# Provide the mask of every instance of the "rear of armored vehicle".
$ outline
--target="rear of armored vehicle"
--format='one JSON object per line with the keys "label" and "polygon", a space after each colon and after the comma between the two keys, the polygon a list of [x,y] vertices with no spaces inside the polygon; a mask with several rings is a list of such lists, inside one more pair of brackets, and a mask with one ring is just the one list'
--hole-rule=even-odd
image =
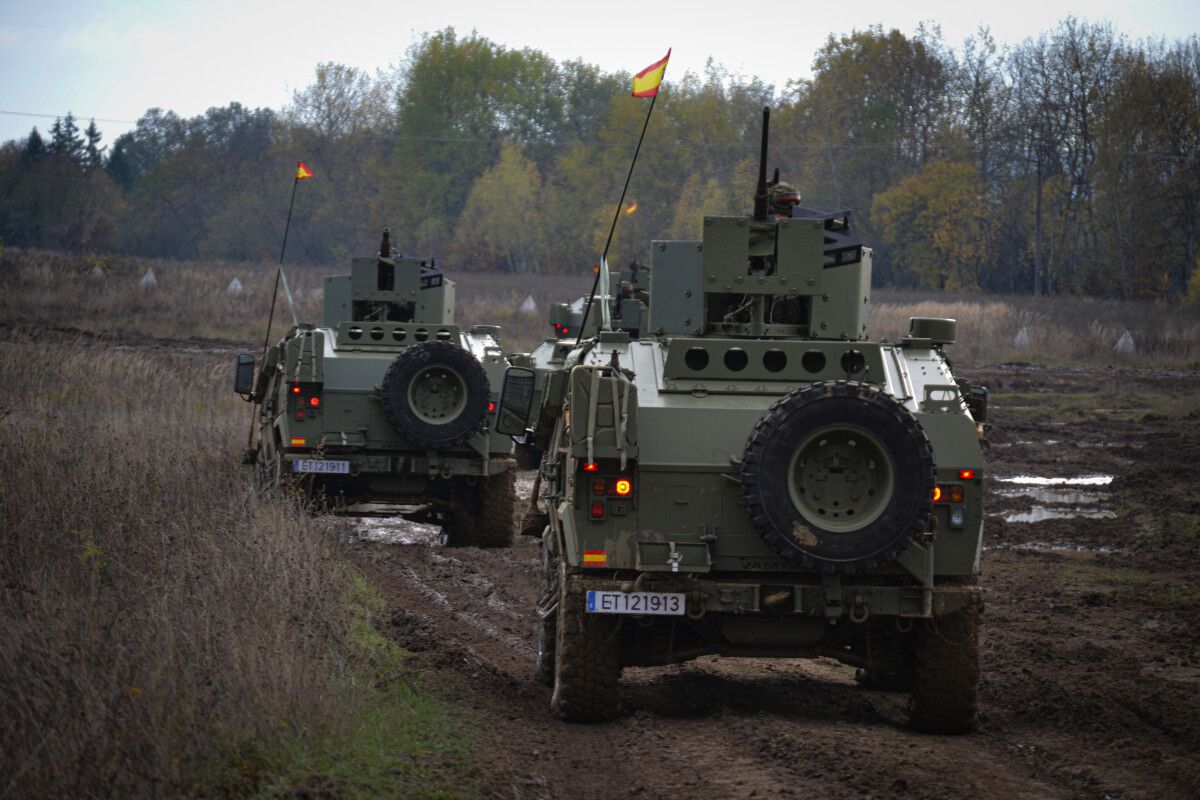
{"label": "rear of armored vehicle", "polygon": [[258,380],[262,395],[259,469],[267,483],[284,477],[298,480],[309,489],[346,503],[368,502],[427,506],[425,518],[442,523],[448,544],[505,544],[511,539],[513,498],[511,440],[490,430],[506,363],[497,327],[480,325],[465,331],[453,323],[454,284],[437,270],[415,259],[367,258],[353,260],[351,274],[326,278],[324,324],[297,326],[269,353]]}
{"label": "rear of armored vehicle", "polygon": [[747,218],[706,218],[704,242],[654,242],[648,335],[636,341],[623,331],[605,331],[566,358],[563,368],[542,381],[537,419],[545,438],[545,568],[538,628],[540,677],[554,688],[552,707],[564,719],[597,719],[613,714],[623,666],[667,664],[707,654],[764,657],[832,657],[859,668],[862,679],[910,690],[914,726],[955,733],[973,727],[977,678],[978,569],[981,546],[984,393],[954,378],[943,350],[954,338],[954,321],[915,319],[909,337],[897,344],[865,341],[872,255],[849,234],[849,217],[799,211],[795,217],[758,224]]}

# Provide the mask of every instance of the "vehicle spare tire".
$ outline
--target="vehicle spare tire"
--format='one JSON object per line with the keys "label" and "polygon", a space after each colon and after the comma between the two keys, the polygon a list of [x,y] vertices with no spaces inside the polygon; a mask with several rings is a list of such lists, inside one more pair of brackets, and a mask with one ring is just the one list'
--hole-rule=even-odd
{"label": "vehicle spare tire", "polygon": [[386,371],[381,388],[381,399],[386,419],[401,437],[415,445],[431,448],[441,448],[458,444],[481,429],[491,395],[487,374],[479,362],[469,351],[449,342],[431,341],[413,345],[397,356]]}
{"label": "vehicle spare tire", "polygon": [[853,572],[891,561],[916,533],[928,529],[935,483],[934,462],[931,443],[914,415],[890,395],[867,383],[840,380],[821,382],[793,391],[773,404],[756,424],[747,441],[741,467],[742,495],[755,529],[777,553],[822,572]]}

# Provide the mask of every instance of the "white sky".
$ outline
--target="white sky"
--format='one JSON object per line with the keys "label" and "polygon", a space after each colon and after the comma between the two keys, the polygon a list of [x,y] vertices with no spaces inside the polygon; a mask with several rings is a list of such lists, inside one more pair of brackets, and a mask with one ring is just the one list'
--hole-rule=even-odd
{"label": "white sky", "polygon": [[[138,2],[131,0],[0,0],[0,111],[60,115],[70,110],[84,120],[95,115],[107,145],[153,105],[191,116],[232,101],[278,109],[311,80],[317,62],[334,61],[371,70],[399,64],[409,45],[424,33],[452,26],[462,35],[474,29],[489,39],[513,48],[536,47],[558,60],[581,58],[609,70],[638,71],[674,47],[667,82],[688,70],[700,72],[709,56],[733,71],[759,77],[781,89],[789,79],[808,76],[813,55],[827,38],[878,23],[911,35],[921,20],[939,23],[949,45],[956,47],[981,25],[989,25],[998,42],[1012,44],[1047,30],[1069,14],[1092,21],[1107,20],[1130,38],[1183,38],[1200,30],[1200,2],[1181,0],[1039,0],[1011,0],[981,5],[959,1],[833,0],[820,3],[670,0],[592,2],[472,0],[311,1],[221,0]],[[34,124],[44,133],[53,119],[0,113],[0,141],[23,137]],[[738,16],[757,8],[757,17]]]}

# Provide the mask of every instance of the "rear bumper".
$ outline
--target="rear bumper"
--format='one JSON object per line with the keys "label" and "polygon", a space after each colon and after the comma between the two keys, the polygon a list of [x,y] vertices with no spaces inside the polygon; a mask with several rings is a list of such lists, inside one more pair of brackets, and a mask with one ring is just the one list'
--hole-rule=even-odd
{"label": "rear bumper", "polygon": [[512,468],[513,464],[510,456],[483,458],[473,451],[403,453],[343,453],[288,450],[282,457],[290,471],[292,461],[317,458],[349,462],[349,474],[321,476],[345,480],[357,479],[385,480],[389,478],[406,479],[417,477],[428,479],[440,479],[456,477],[485,477],[500,474]]}
{"label": "rear bumper", "polygon": [[873,618],[925,619],[948,615],[983,601],[978,585],[936,584],[930,591],[918,585],[869,585],[861,583],[844,583],[835,575],[813,582],[786,580],[729,580],[693,575],[669,579],[643,572],[636,581],[585,575],[572,576],[571,581],[580,591],[593,590],[684,592],[687,596],[687,615],[696,620],[712,614],[773,618],[782,617],[813,617],[835,622],[842,619],[860,623]]}

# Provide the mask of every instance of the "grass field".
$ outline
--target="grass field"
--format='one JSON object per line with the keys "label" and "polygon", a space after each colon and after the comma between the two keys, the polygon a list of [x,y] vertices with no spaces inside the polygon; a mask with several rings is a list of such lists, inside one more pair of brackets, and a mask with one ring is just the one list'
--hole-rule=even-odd
{"label": "grass field", "polygon": [[[78,256],[9,250],[0,257],[0,320],[81,329],[97,333],[190,339],[199,338],[261,346],[269,311],[275,272],[273,265],[152,261],[112,256]],[[959,341],[947,351],[957,360],[972,363],[1022,362],[1200,369],[1200,306],[1128,303],[1090,298],[1042,298],[936,294],[879,290],[873,295],[870,336],[897,340],[905,334],[911,315],[957,318]],[[462,324],[498,324],[503,327],[505,346],[514,351],[531,349],[550,331],[545,314],[552,303],[569,302],[589,290],[591,275],[545,276],[450,272],[457,285],[457,320]],[[348,271],[348,264],[327,268],[288,268],[299,321],[319,321],[324,275]],[[281,291],[272,336],[281,336],[291,313]],[[1129,330],[1136,349],[1132,354],[1117,353],[1113,346]],[[532,293],[539,309],[534,315],[519,312],[521,302]],[[141,277],[152,268],[158,286],[153,289],[140,288]],[[244,286],[242,294],[231,295],[225,291],[235,277]],[[1017,347],[1016,338],[1024,329],[1029,345]]]}
{"label": "grass field", "polygon": [[370,625],[378,600],[337,554],[334,531],[286,497],[256,495],[238,458],[249,424],[248,407],[229,391],[229,356],[151,346],[134,349],[67,335],[0,331],[0,450],[7,466],[0,501],[0,797],[45,797],[198,795],[291,796],[336,785],[338,796],[375,796],[380,782],[405,777],[414,797],[437,795],[460,778],[428,767],[453,760],[467,741],[441,705],[412,691],[405,678],[403,656]]}

